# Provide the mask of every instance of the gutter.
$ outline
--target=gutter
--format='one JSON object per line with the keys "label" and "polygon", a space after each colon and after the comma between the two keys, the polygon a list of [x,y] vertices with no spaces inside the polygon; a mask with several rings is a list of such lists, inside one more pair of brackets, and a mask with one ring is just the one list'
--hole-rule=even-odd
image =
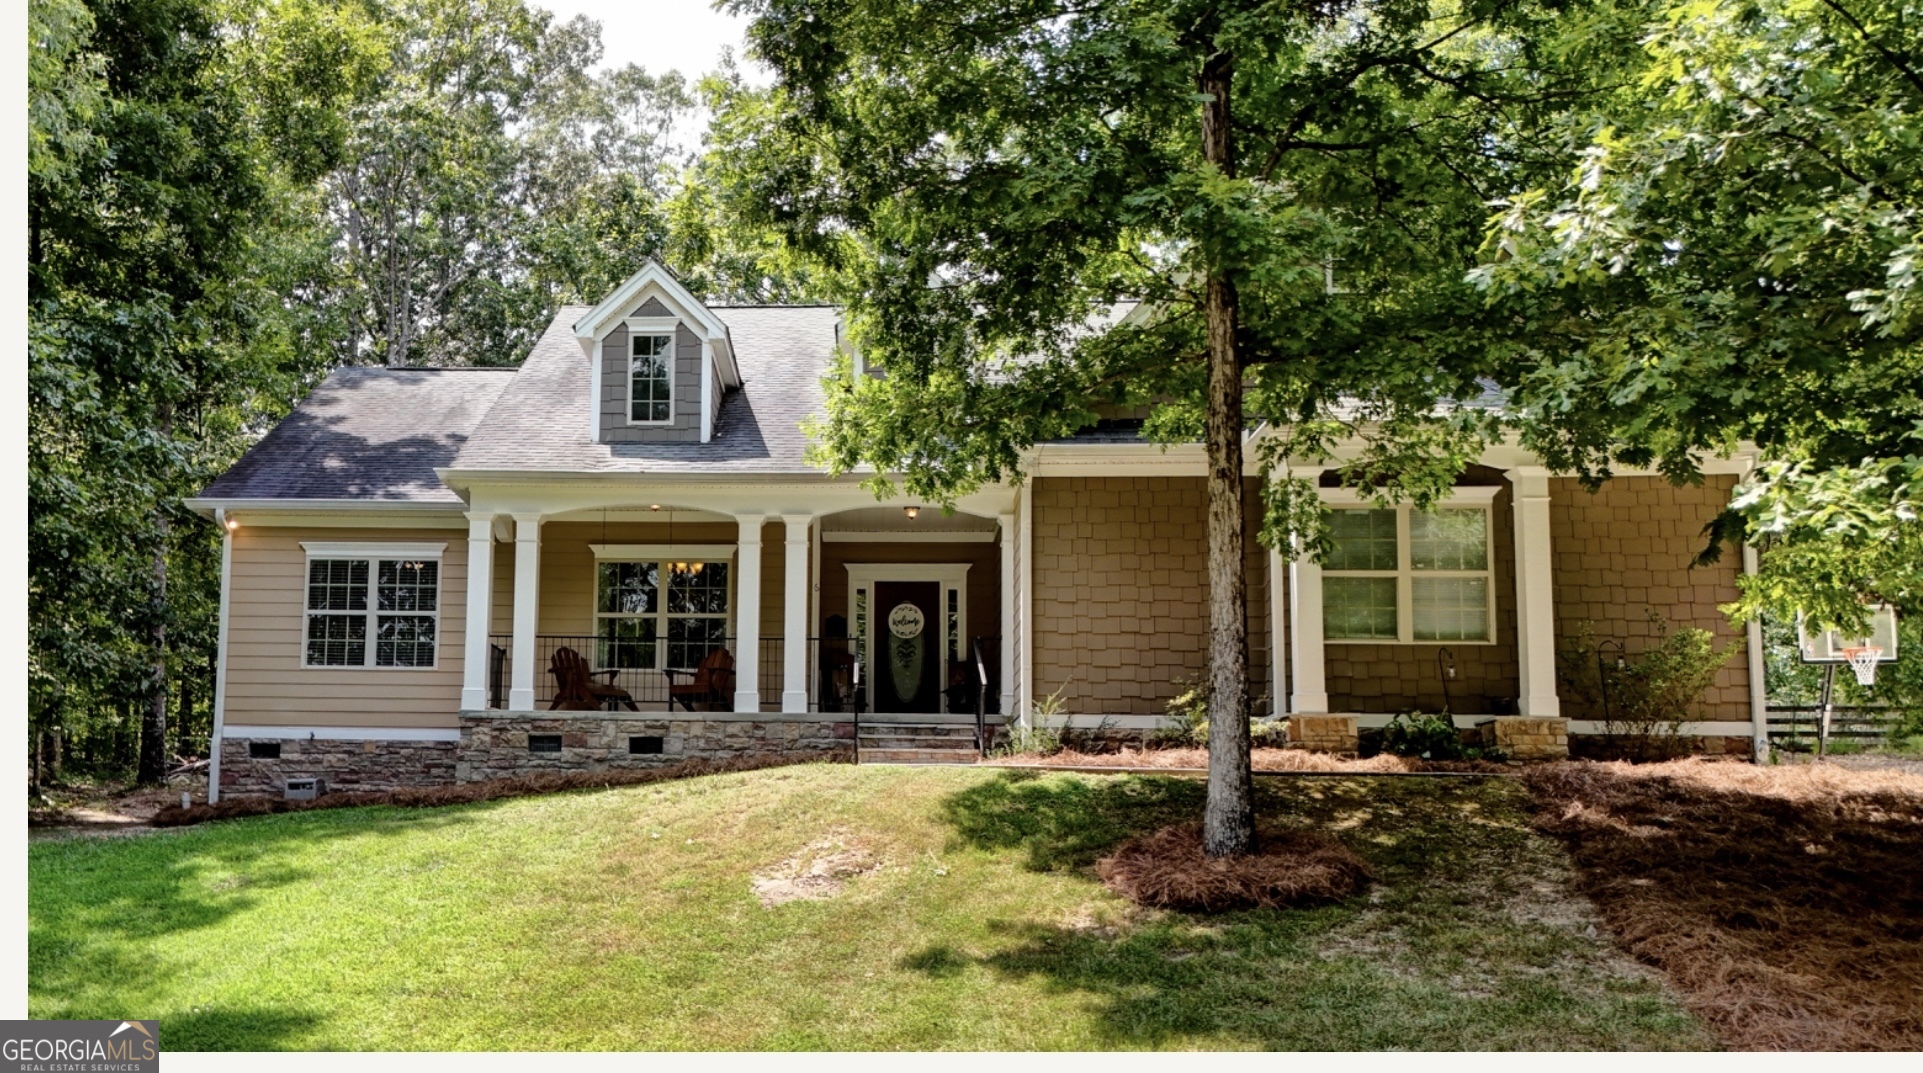
{"label": "gutter", "polygon": [[181,500],[185,506],[204,516],[220,522],[223,512],[347,512],[362,513],[374,510],[408,513],[463,512],[466,508],[466,502],[399,500],[371,498],[354,499],[338,498],[321,499],[198,497],[186,497]]}

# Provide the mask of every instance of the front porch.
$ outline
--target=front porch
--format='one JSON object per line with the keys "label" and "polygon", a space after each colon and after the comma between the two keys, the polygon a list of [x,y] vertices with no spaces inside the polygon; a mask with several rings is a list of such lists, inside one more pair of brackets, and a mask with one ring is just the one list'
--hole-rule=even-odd
{"label": "front porch", "polygon": [[865,493],[841,511],[758,513],[722,510],[721,496],[680,490],[675,500],[536,512],[470,510],[461,712],[576,713],[597,709],[630,715],[834,715],[854,712],[970,715],[1013,710],[1013,688],[1002,668],[1014,666],[1006,615],[1014,606],[1012,516],[875,508]]}

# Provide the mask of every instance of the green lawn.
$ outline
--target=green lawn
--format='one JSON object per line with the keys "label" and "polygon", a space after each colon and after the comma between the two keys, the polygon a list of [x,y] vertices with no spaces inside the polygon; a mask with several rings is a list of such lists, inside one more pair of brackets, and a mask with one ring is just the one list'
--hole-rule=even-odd
{"label": "green lawn", "polygon": [[[1128,834],[1200,814],[1201,784],[1174,778],[811,765],[653,785],[432,810],[357,809],[288,814],[135,837],[36,842],[30,850],[30,1014],[36,1018],[159,1018],[167,1049],[1679,1048],[1708,1046],[1708,1037],[1656,978],[1626,961],[1589,929],[1586,905],[1569,897],[1561,849],[1527,830],[1524,791],[1511,780],[1259,779],[1262,814],[1334,831],[1375,864],[1381,882],[1354,903],[1311,910],[1198,917],[1135,910],[1100,887],[1090,863]],[[761,907],[750,878],[830,835],[864,846],[881,867],[853,878],[838,898]]]}

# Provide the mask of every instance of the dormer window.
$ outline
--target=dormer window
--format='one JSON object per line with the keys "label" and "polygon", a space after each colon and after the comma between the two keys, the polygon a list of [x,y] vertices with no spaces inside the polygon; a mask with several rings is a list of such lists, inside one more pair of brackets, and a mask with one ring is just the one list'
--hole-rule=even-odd
{"label": "dormer window", "polygon": [[636,424],[665,424],[671,421],[673,366],[672,360],[674,335],[665,333],[639,333],[631,335],[630,394],[630,422]]}

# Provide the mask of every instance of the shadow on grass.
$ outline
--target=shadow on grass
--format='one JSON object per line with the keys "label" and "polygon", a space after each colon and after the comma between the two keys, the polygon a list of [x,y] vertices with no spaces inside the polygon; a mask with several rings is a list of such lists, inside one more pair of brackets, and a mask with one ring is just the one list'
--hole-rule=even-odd
{"label": "shadow on grass", "polygon": [[136,1000],[165,985],[177,972],[152,950],[157,939],[208,928],[253,907],[273,890],[324,879],[323,873],[293,860],[294,853],[332,839],[359,837],[391,838],[474,823],[491,803],[432,810],[377,808],[304,812],[220,822],[186,830],[107,840],[80,840],[34,843],[29,850],[29,988],[39,1018],[122,1016],[110,1011],[85,1011],[87,1004],[108,993]]}
{"label": "shadow on grass", "polygon": [[252,1052],[305,1050],[305,1035],[322,1023],[322,1017],[304,1011],[267,1007],[204,1009],[168,1015],[161,1020],[162,1051],[231,1051]]}
{"label": "shadow on grass", "polygon": [[[1614,956],[1572,928],[1521,922],[1508,906],[1542,886],[1557,848],[1528,829],[1526,793],[1510,780],[1266,779],[1263,780],[1257,787],[1257,815],[1265,822],[1313,828],[1338,837],[1375,866],[1381,879],[1369,897],[1322,907],[1209,915],[1125,912],[1107,925],[1090,920],[1000,922],[999,929],[1011,943],[985,955],[936,943],[900,959],[897,967],[937,980],[980,970],[1090,997],[1099,1046],[1231,1045],[1303,1049],[1523,1049],[1692,1047],[1705,1042],[1699,1030],[1651,981],[1613,977],[1590,959]],[[1199,817],[1207,790],[1200,780],[1161,776],[1089,776],[1010,772],[947,797],[943,816],[966,846],[1010,853],[1030,870],[1079,874],[1127,838]]]}
{"label": "shadow on grass", "polygon": [[1022,851],[1029,869],[1044,872],[1086,868],[1125,839],[1170,824],[1198,819],[1206,796],[1201,781],[1169,777],[1106,776],[1086,779],[1007,770],[998,777],[953,794],[942,802],[943,817],[963,843],[974,848]]}

